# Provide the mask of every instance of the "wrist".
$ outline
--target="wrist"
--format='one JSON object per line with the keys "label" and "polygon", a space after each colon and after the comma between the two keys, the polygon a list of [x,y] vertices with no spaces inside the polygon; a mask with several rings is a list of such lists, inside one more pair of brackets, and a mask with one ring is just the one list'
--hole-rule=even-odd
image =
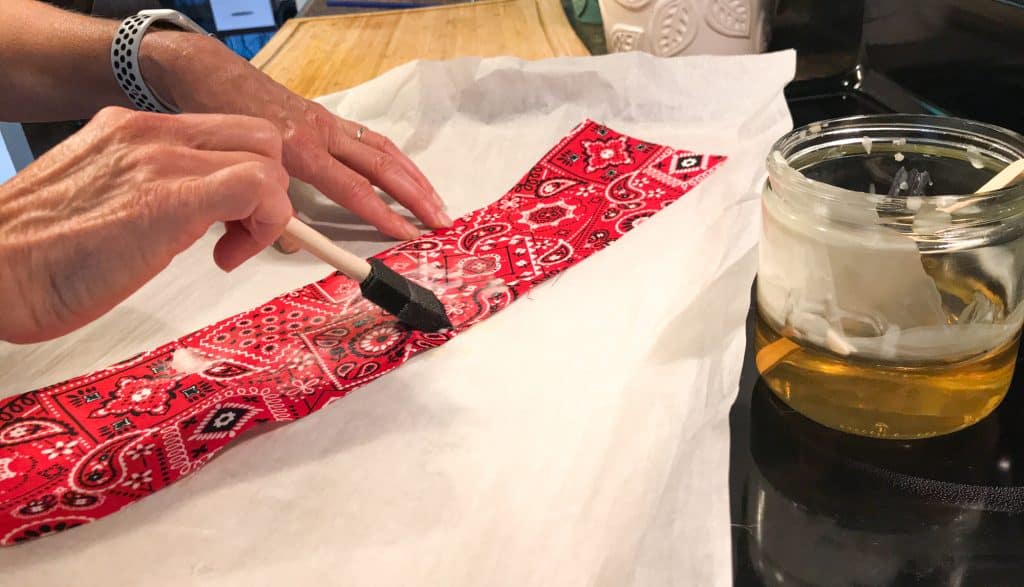
{"label": "wrist", "polygon": [[24,210],[18,203],[27,197],[23,189],[17,189],[18,177],[0,187],[0,276],[0,305],[10,310],[0,314],[0,341],[22,343],[34,341],[40,314],[37,307],[32,303],[44,298],[38,291],[33,292],[31,263],[33,259],[31,247],[26,245],[25,231],[19,220],[25,218]]}
{"label": "wrist", "polygon": [[147,32],[142,41],[139,59],[139,65],[146,83],[162,100],[182,111],[189,110],[189,91],[191,85],[211,73],[206,64],[210,59],[226,49],[219,41],[210,37],[185,31],[160,29]]}

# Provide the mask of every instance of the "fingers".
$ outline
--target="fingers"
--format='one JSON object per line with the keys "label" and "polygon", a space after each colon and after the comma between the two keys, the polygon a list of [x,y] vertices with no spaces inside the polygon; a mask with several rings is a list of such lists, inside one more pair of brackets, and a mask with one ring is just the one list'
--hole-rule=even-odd
{"label": "fingers", "polygon": [[[240,226],[257,243],[263,243],[265,228],[254,220],[261,215],[276,216],[284,206],[278,206],[268,212],[256,207],[244,208],[253,203],[240,190],[253,182],[225,183],[224,178],[236,175],[239,170],[227,174],[216,171],[219,165],[228,165],[233,169],[242,164],[227,159],[243,157],[248,153],[273,161],[294,160],[303,172],[299,177],[313,184],[332,199],[391,237],[405,239],[417,237],[419,233],[413,225],[383,202],[371,186],[376,185],[387,192],[431,228],[450,227],[451,221],[443,210],[443,203],[418,168],[387,139],[371,131],[364,131],[359,142],[347,133],[345,128],[353,125],[329,114],[326,119],[334,123],[328,131],[328,149],[292,144],[291,153],[284,156],[280,131],[270,122],[264,119],[236,115],[198,114],[179,115],[172,120],[158,115],[145,114],[131,117],[132,128],[141,133],[157,132],[182,146],[207,153],[202,157],[181,158],[196,168],[181,170],[196,175],[210,174],[204,181],[189,182],[194,185],[226,184],[223,196],[210,201],[208,211],[219,220],[228,222],[254,216]],[[280,175],[284,184],[275,198],[286,202],[287,175],[282,171]],[[242,242],[238,227],[234,228],[225,242]],[[269,226],[279,234],[284,222],[275,219]],[[237,249],[251,252],[255,244],[249,243],[246,248]],[[260,169],[252,168],[259,178]],[[263,191],[265,186],[251,186]]]}
{"label": "fingers", "polygon": [[[439,206],[443,207],[444,203],[430,182],[417,166],[395,146],[391,140],[355,122],[335,117],[342,128],[345,136],[368,146],[378,151],[394,157],[398,165],[423,188],[429,190],[437,200]],[[360,137],[359,131],[360,127],[364,129]]]}
{"label": "fingers", "polygon": [[280,164],[272,160],[255,158],[224,168],[200,179],[203,188],[196,195],[208,218],[212,221],[224,221],[242,220],[250,216],[258,217],[261,222],[276,222],[282,225],[290,218],[292,210],[287,195],[288,176]]}
{"label": "fingers", "polygon": [[444,211],[444,203],[421,171],[387,138],[358,124],[327,114],[335,124],[328,134],[331,154],[384,190],[432,229],[450,226],[451,220]]}
{"label": "fingers", "polygon": [[283,234],[275,241],[274,245],[276,249],[285,254],[292,254],[298,252],[301,248],[299,241],[298,241],[287,234]]}
{"label": "fingers", "polygon": [[405,240],[419,236],[419,231],[407,220],[395,212],[379,197],[367,178],[336,160],[325,151],[321,151],[313,161],[315,167],[321,171],[309,182],[315,185],[326,195],[387,235],[393,238]]}
{"label": "fingers", "polygon": [[242,223],[238,221],[227,222],[225,234],[219,239],[214,248],[213,256],[216,263],[223,271],[230,272],[247,260],[261,251],[267,246],[257,241]]}
{"label": "fingers", "polygon": [[418,183],[401,167],[399,158],[373,148],[360,142],[347,138],[331,141],[331,154],[382,189],[424,222],[429,228],[443,228],[451,225],[451,220],[442,209],[440,200],[431,189],[426,189]]}
{"label": "fingers", "polygon": [[192,183],[187,197],[192,200],[192,208],[207,226],[217,221],[226,222],[227,230],[215,247],[214,259],[224,271],[230,271],[272,243],[281,235],[293,212],[287,193],[288,175],[279,162],[253,156],[252,160],[226,167]]}

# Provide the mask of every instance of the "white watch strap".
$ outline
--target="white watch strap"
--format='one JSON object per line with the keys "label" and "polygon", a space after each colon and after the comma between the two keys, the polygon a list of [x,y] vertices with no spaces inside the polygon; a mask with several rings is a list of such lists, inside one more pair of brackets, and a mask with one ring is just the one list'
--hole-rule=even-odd
{"label": "white watch strap", "polygon": [[186,16],[174,10],[145,10],[122,21],[111,47],[111,61],[115,78],[134,105],[141,110],[166,113],[179,113],[178,109],[161,99],[146,83],[143,77],[139,63],[139,54],[143,37],[148,29],[157,22],[168,22],[184,30],[206,34],[202,28]]}

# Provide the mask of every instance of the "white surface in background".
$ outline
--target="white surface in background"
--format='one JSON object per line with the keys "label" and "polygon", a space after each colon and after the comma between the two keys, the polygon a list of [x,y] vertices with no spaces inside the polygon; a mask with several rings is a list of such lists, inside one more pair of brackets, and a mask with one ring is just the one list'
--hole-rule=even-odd
{"label": "white surface in background", "polygon": [[222,32],[272,27],[276,26],[270,0],[209,0],[214,22],[218,32]]}
{"label": "white surface in background", "polygon": [[[323,103],[392,137],[431,176],[455,216],[492,202],[514,184],[554,143],[587,116],[642,139],[731,158],[699,187],[605,250],[539,287],[493,318],[305,419],[237,443],[198,473],[112,516],[55,537],[0,551],[3,583],[15,585],[424,585],[553,585],[729,585],[731,572],[728,490],[728,411],[737,391],[759,219],[758,182],[770,144],[791,127],[782,89],[794,72],[793,52],[752,57],[661,59],[639,54],[526,62],[510,58],[412,63]],[[209,255],[220,230],[213,230],[162,274],[103,319],[62,339],[31,347],[0,346],[0,389],[10,395],[98,368],[250,307],[328,272],[307,256],[265,253],[228,276],[216,271]],[[388,246],[310,190],[299,188],[296,198],[320,229],[366,255]]]}

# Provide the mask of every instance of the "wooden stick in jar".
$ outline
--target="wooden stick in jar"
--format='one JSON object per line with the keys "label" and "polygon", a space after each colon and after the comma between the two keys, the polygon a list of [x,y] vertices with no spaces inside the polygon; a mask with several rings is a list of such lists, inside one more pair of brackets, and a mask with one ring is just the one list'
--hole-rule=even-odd
{"label": "wooden stick in jar", "polygon": [[[1022,175],[1024,175],[1024,158],[1009,165],[993,177],[974,193],[979,194],[983,194],[1002,189],[1012,184]],[[978,201],[983,198],[975,197],[971,197],[954,203],[938,210],[951,214]]]}

